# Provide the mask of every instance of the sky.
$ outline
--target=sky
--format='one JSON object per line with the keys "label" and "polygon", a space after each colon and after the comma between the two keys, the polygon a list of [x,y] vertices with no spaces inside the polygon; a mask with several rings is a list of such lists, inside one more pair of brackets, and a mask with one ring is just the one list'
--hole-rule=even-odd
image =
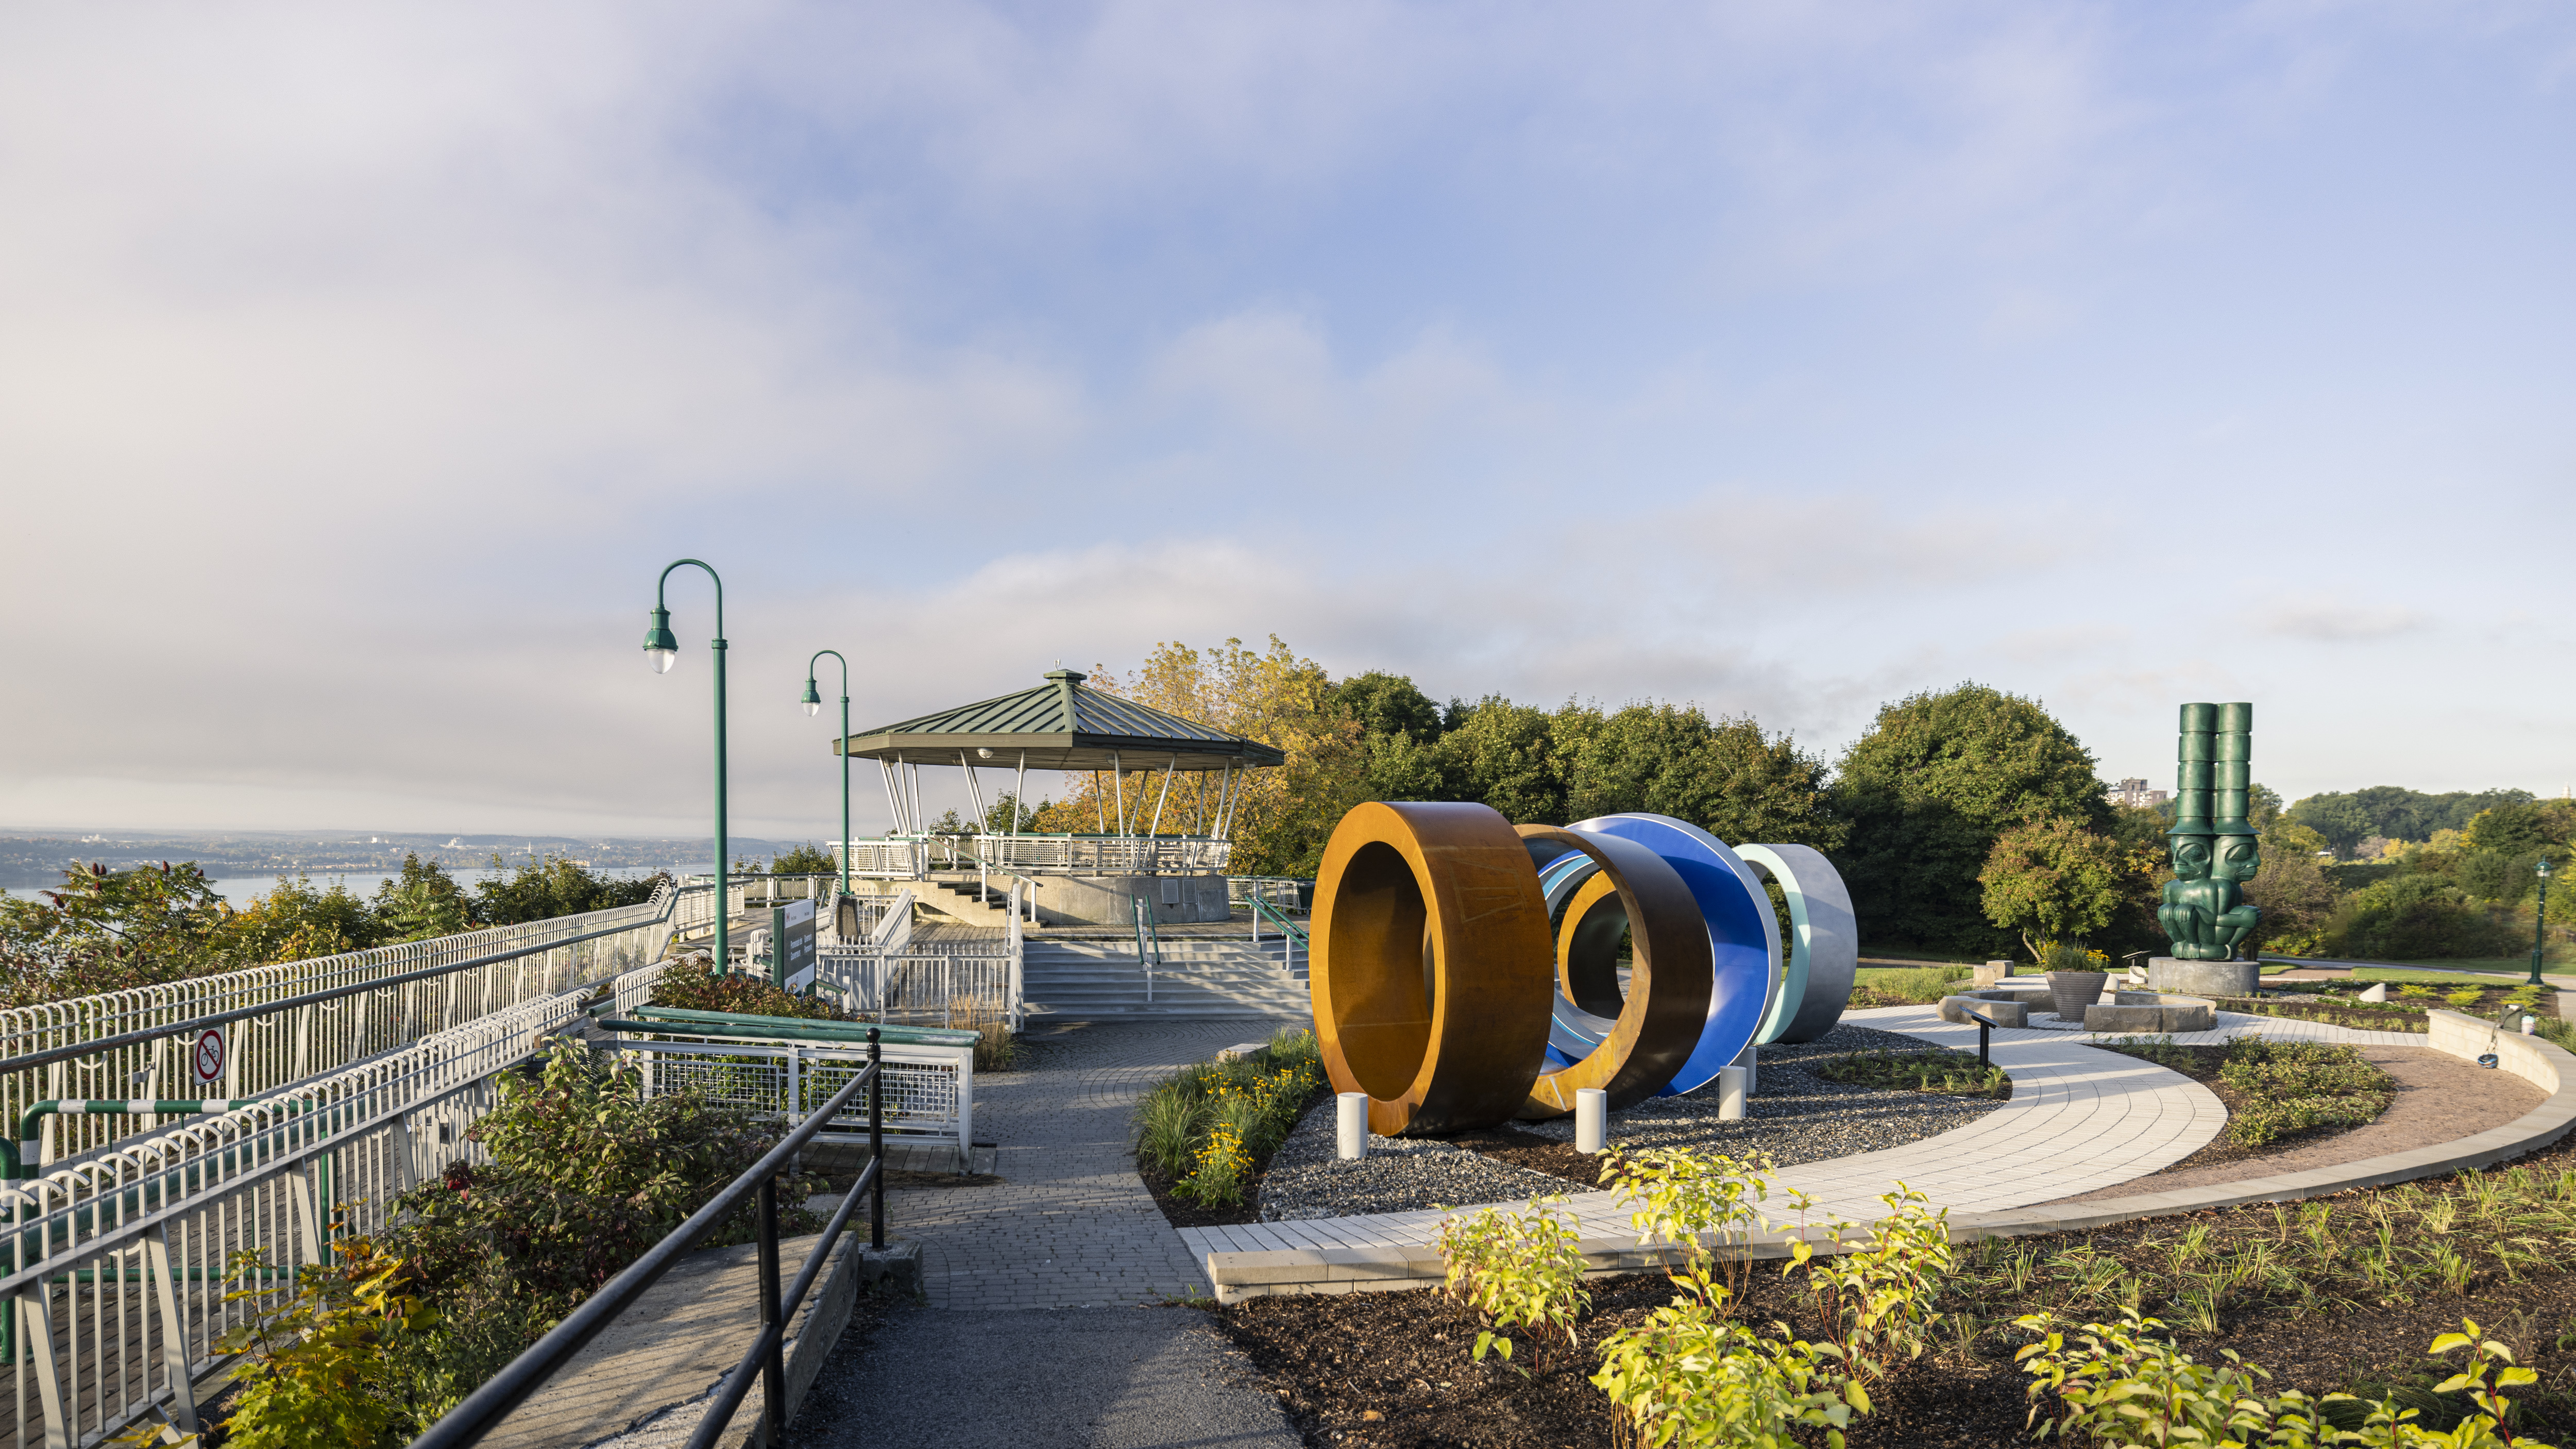
{"label": "sky", "polygon": [[[819,839],[838,810],[829,726],[796,706],[812,650],[843,650],[857,727],[1028,687],[1055,664],[1131,669],[1159,641],[1282,640],[1339,674],[1404,672],[1435,697],[1697,701],[1836,757],[1886,702],[1971,679],[2042,700],[2118,776],[2168,781],[2178,702],[2255,701],[2255,776],[2288,796],[2377,784],[2562,793],[2576,780],[2567,553],[2576,458],[2576,10],[2550,3],[1514,3],[566,4],[16,6],[0,12],[0,606],[6,616],[0,826],[690,833],[708,819],[712,588],[695,569],[670,579],[682,664],[656,678],[639,649],[662,565],[702,557],[724,575],[734,830]],[[862,778],[859,830],[887,815]]]}

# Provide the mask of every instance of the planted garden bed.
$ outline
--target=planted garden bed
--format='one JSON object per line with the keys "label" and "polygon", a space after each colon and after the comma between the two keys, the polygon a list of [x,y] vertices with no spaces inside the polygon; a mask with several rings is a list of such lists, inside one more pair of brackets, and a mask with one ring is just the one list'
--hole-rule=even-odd
{"label": "planted garden bed", "polygon": [[[2576,1276],[2561,1267],[2576,1240],[2576,1155],[2562,1143],[2501,1172],[2471,1173],[2297,1203],[2233,1208],[2085,1233],[1962,1244],[1931,1300],[1923,1347],[1868,1393],[1871,1409],[1845,1429],[1850,1446],[1996,1446],[2028,1441],[2029,1379],[2014,1357],[2038,1338],[2013,1320],[2038,1312],[2075,1324],[2136,1311],[2164,1321],[2161,1337],[2206,1366],[2231,1351],[2271,1371],[2261,1394],[2352,1392],[2417,1411],[2425,1428],[2447,1428],[2474,1408],[2464,1393],[2432,1391],[2462,1365],[2462,1352],[2428,1355],[2429,1344],[2469,1316],[2539,1376],[2510,1390],[2509,1430],[2550,1443],[2576,1442]],[[1488,1320],[1438,1291],[1260,1298],[1220,1312],[1223,1328],[1249,1355],[1313,1445],[1506,1446],[1622,1444],[1611,1400],[1591,1382],[1604,1341],[1673,1303],[1674,1284],[1651,1272],[1589,1282],[1590,1305],[1573,1323],[1575,1342],[1544,1351],[1525,1328],[1512,1360],[1471,1356]],[[1732,1320],[1769,1335],[1822,1341],[1832,1328],[1804,1276],[1765,1263],[1746,1275]],[[2053,1393],[2038,1400],[2044,1415],[2064,1412]],[[1800,1442],[1823,1443],[1822,1431],[1799,1431]],[[2360,1405],[2335,1410],[2358,1424]]]}
{"label": "planted garden bed", "polygon": [[1219,1226],[1257,1221],[1258,1189],[1270,1162],[1302,1115],[1330,1097],[1316,1041],[1311,1031],[1282,1031],[1260,1050],[1234,1060],[1196,1064],[1170,1074],[1139,1097],[1135,1113],[1138,1176],[1174,1227]]}
{"label": "planted garden bed", "polygon": [[2151,1061],[2192,1078],[2217,1095],[2229,1111],[2228,1124],[2218,1138],[2171,1166],[2177,1169],[2260,1157],[2292,1145],[2304,1145],[2333,1137],[2376,1121],[2394,1101],[2396,1081],[2351,1046],[2238,1037],[2222,1045],[2179,1045],[2161,1037],[2095,1041],[2102,1049]]}

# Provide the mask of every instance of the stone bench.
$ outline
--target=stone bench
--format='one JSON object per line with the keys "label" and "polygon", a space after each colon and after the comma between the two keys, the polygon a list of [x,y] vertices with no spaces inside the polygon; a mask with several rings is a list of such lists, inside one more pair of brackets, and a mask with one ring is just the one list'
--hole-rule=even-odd
{"label": "stone bench", "polygon": [[2084,1015],[2084,1028],[2090,1032],[2161,1034],[2214,1030],[2216,1003],[2206,999],[2147,991],[2115,991],[2114,1004],[2089,1006]]}
{"label": "stone bench", "polygon": [[2028,1007],[2019,993],[1981,992],[1943,997],[1939,1005],[1939,1014],[1943,1020],[1961,1024],[1977,1024],[1967,1013],[1975,1011],[2001,1027],[2026,1028]]}

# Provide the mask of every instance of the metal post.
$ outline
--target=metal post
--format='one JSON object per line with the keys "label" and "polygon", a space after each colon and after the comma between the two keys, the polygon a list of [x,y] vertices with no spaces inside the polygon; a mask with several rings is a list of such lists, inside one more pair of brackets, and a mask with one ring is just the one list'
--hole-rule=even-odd
{"label": "metal post", "polygon": [[2545,942],[2546,900],[2550,872],[2549,859],[2544,852],[2538,866],[2538,881],[2535,916],[2535,942],[2528,985],[2538,987],[2543,985],[2542,972]]}
{"label": "metal post", "polygon": [[786,1389],[783,1358],[784,1326],[781,1299],[777,1188],[775,1177],[763,1178],[759,1190],[759,1263],[762,1324],[775,1331],[762,1369],[765,1415],[768,1425],[768,1444],[781,1444],[786,1423]]}
{"label": "metal post", "polygon": [[727,823],[726,685],[725,670],[727,643],[724,638],[722,586],[720,576],[706,562],[686,557],[667,566],[657,584],[656,627],[647,642],[647,649],[656,648],[656,640],[676,646],[667,633],[666,587],[669,574],[684,565],[694,565],[707,572],[716,589],[715,634],[710,642],[714,660],[714,829],[716,906],[714,937],[715,965],[719,975],[729,970],[729,843]]}
{"label": "metal post", "polygon": [[867,1033],[869,1070],[872,1074],[869,1093],[869,1131],[870,1161],[877,1167],[872,1180],[871,1222],[871,1248],[882,1250],[885,1245],[884,1189],[886,1172],[883,1159],[883,1081],[880,1030],[872,1027]]}

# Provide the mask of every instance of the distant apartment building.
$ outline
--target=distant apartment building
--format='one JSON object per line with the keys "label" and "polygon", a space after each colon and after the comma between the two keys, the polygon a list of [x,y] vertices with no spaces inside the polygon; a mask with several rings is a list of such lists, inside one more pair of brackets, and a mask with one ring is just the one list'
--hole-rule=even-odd
{"label": "distant apartment building", "polygon": [[2122,779],[2108,790],[2110,799],[2115,803],[2132,808],[2152,808],[2163,805],[2171,798],[2170,792],[2162,789],[2150,789],[2147,779],[2132,777]]}

